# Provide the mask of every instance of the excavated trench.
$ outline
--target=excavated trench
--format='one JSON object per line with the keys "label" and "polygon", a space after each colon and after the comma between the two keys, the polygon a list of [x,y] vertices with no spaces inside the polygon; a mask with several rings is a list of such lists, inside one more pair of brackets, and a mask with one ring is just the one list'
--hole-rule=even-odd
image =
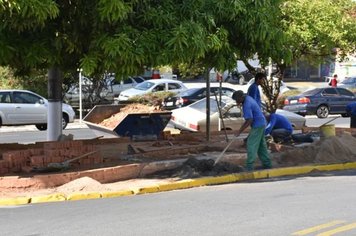
{"label": "excavated trench", "polygon": [[214,176],[232,173],[236,173],[244,171],[244,170],[241,166],[232,164],[227,162],[219,162],[214,165],[214,159],[207,159],[199,160],[195,158],[188,158],[182,165],[176,168],[168,170],[159,171],[145,177],[150,178],[196,178],[204,176]]}

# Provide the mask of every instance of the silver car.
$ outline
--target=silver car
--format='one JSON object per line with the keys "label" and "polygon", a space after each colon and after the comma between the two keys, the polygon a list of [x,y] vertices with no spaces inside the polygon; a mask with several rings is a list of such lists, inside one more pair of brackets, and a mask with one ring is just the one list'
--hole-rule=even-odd
{"label": "silver car", "polygon": [[175,92],[176,93],[187,90],[187,88],[184,84],[183,82],[175,80],[167,79],[150,79],[152,80],[147,80],[141,83],[140,83],[133,88],[128,89],[121,92],[118,98],[117,97],[118,102],[125,101],[126,101],[132,98],[132,97],[139,96],[150,93],[154,92],[165,91]]}
{"label": "silver car", "polygon": [[[226,130],[236,130],[240,128],[244,121],[242,114],[241,108],[236,105],[236,102],[229,97],[223,95],[221,103],[221,111],[224,122],[219,124],[219,111],[215,97],[210,97],[210,131],[218,131],[220,126],[222,131],[224,125]],[[194,131],[200,131],[205,132],[206,128],[206,97],[190,105],[185,107],[172,110],[171,122],[175,128],[183,130]],[[292,126],[296,129],[300,129],[305,126],[306,120],[305,118],[297,114],[279,109],[277,109],[276,113],[284,116],[291,122]]]}
{"label": "silver car", "polygon": [[[0,90],[0,126],[2,126],[34,125],[40,130],[47,130],[47,120],[48,100],[33,92],[25,90]],[[63,129],[70,123],[74,122],[75,113],[73,109],[70,105],[66,104],[62,104],[62,125]]]}

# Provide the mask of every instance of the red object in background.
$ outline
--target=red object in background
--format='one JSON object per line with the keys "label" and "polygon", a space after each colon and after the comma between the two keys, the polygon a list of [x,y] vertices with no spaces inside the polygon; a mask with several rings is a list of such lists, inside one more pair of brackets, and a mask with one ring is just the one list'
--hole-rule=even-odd
{"label": "red object in background", "polygon": [[221,73],[217,72],[216,74],[216,78],[217,82],[223,81],[222,80],[223,78]]}
{"label": "red object in background", "polygon": [[337,87],[337,77],[334,77],[331,81],[330,83],[331,87]]}
{"label": "red object in background", "polygon": [[161,78],[160,75],[160,71],[158,70],[153,70],[152,75],[152,79],[160,79]]}

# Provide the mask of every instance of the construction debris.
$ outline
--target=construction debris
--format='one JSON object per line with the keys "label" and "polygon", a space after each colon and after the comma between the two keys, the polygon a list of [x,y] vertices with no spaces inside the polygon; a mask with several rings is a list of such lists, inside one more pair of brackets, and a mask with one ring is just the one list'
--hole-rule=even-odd
{"label": "construction debris", "polygon": [[[47,142],[28,146],[22,145],[13,145],[1,146],[0,173],[4,176],[0,178],[0,188],[2,195],[6,196],[7,192],[13,194],[11,189],[16,185],[18,191],[22,189],[27,192],[31,189],[49,187],[57,187],[64,183],[68,183],[64,188],[80,191],[85,191],[90,188],[79,184],[81,182],[100,190],[99,183],[109,183],[121,180],[131,180],[137,176],[163,179],[176,178],[194,178],[202,176],[213,176],[244,171],[242,167],[246,159],[246,149],[242,147],[243,141],[239,140],[233,143],[221,161],[214,166],[214,162],[216,158],[227,145],[222,134],[213,134],[211,142],[205,142],[204,134],[198,133],[186,133],[175,137],[171,140],[161,140],[146,142],[133,142],[128,138],[101,139],[95,140],[76,140],[57,142]],[[343,134],[310,143],[306,146],[286,145],[270,143],[271,151],[280,151],[271,153],[271,158],[275,167],[294,166],[309,164],[325,164],[351,162],[356,161],[356,139],[349,133]],[[52,163],[61,163],[93,151],[98,151],[90,156],[75,161],[70,172],[34,176],[27,174],[32,167],[45,167]],[[79,187],[70,187],[69,183],[82,177],[89,177],[93,179],[82,179],[76,182]],[[149,167],[142,171],[145,166]]]}

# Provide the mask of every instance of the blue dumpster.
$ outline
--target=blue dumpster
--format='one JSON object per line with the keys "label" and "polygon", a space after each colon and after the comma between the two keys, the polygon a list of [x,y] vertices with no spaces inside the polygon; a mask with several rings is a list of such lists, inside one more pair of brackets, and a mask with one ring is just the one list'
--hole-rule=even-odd
{"label": "blue dumpster", "polygon": [[168,123],[171,117],[171,112],[164,111],[143,113],[128,113],[113,129],[100,125],[101,122],[106,119],[119,112],[126,105],[97,105],[84,117],[83,121],[87,124],[89,128],[95,131],[100,134],[106,134],[124,137],[129,137],[136,140],[143,139],[141,140],[150,139],[157,139]]}

